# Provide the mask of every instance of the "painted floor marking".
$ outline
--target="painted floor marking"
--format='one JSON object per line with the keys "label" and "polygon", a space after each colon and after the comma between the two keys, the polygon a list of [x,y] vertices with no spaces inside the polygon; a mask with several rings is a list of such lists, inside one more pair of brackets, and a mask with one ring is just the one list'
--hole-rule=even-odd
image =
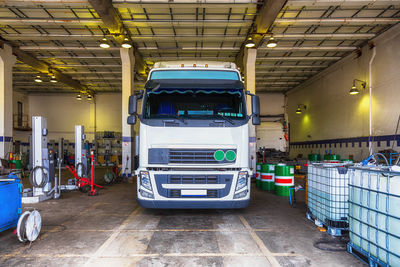
{"label": "painted floor marking", "polygon": [[267,248],[263,242],[249,224],[246,220],[241,214],[239,217],[239,218],[243,224],[250,234],[253,239],[256,243],[264,255],[271,265],[273,267],[279,267],[281,266],[277,260],[274,256],[272,252]]}

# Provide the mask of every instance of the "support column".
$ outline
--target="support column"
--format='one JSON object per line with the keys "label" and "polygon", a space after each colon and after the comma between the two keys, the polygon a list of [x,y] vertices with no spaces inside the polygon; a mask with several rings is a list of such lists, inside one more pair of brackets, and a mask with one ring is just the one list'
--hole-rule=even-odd
{"label": "support column", "polygon": [[122,171],[123,175],[128,177],[132,176],[133,167],[134,147],[134,131],[132,125],[127,124],[127,119],[129,115],[128,111],[129,101],[129,96],[133,94],[134,82],[134,67],[135,61],[133,48],[127,49],[122,47],[120,50],[122,65]]}
{"label": "support column", "polygon": [[[244,54],[243,61],[245,80],[245,84],[246,90],[255,95],[255,83],[256,79],[255,70],[255,66],[257,54],[257,49],[252,48],[250,49],[246,49]],[[249,124],[249,145],[250,159],[249,165],[255,174],[256,168],[256,134],[255,127],[250,119]],[[252,113],[251,96],[247,96],[247,110],[249,116]]]}
{"label": "support column", "polygon": [[13,104],[12,73],[12,68],[16,61],[16,57],[12,53],[12,47],[4,43],[3,46],[0,50],[0,158],[6,158],[8,152],[12,152],[13,148]]}

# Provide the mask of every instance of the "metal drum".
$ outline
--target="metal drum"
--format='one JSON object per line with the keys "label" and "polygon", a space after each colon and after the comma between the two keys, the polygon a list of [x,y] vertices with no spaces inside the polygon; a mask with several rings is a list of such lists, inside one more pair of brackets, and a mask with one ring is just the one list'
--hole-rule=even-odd
{"label": "metal drum", "polygon": [[294,166],[288,166],[284,164],[278,164],[275,168],[275,194],[279,196],[289,196],[289,188],[294,186]]}
{"label": "metal drum", "polygon": [[275,178],[275,165],[273,164],[263,164],[261,172],[261,186],[262,190],[267,191],[273,191],[275,188],[274,182]]}
{"label": "metal drum", "polygon": [[308,161],[313,162],[317,162],[321,161],[321,155],[319,154],[309,154],[308,157]]}

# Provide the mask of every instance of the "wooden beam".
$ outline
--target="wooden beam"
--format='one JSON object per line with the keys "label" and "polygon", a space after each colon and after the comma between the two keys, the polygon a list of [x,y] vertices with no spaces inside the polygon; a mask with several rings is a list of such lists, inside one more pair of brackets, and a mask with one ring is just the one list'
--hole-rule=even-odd
{"label": "wooden beam", "polygon": [[[125,34],[130,34],[124,32],[124,28],[123,23],[118,13],[118,10],[114,8],[112,4],[112,0],[88,0],[91,5],[99,16],[102,21],[104,25],[113,36],[116,41],[120,44],[123,42]],[[147,66],[142,56],[138,51],[137,46],[132,43],[134,49],[135,63],[135,71],[144,76],[147,75]],[[131,36],[128,36],[131,41]]]}
{"label": "wooden beam", "polygon": [[[259,10],[254,22],[253,26],[250,30],[247,36],[246,41],[248,37],[252,37],[256,48],[258,48],[262,42],[265,35],[269,30],[269,29],[273,24],[277,16],[288,0],[264,0],[264,4],[262,6]],[[236,59],[236,64],[243,70],[243,62],[244,50],[246,47],[242,43],[241,49]]]}
{"label": "wooden beam", "polygon": [[40,73],[53,73],[58,81],[71,87],[80,92],[94,93],[89,90],[77,80],[73,79],[68,75],[64,74],[56,68],[51,67],[48,63],[38,59],[31,54],[20,49],[15,45],[7,40],[1,39],[0,42],[1,46],[6,43],[12,47],[13,54],[17,57],[18,60],[32,67],[36,71]]}

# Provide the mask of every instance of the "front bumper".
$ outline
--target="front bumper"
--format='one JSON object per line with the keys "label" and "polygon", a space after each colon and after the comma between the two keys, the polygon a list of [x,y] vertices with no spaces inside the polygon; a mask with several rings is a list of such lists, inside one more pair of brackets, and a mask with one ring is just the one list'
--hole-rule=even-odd
{"label": "front bumper", "polygon": [[240,200],[214,200],[210,201],[206,200],[196,201],[188,201],[166,200],[153,200],[141,199],[137,199],[139,205],[145,208],[160,209],[238,209],[245,208],[250,204],[250,199]]}

